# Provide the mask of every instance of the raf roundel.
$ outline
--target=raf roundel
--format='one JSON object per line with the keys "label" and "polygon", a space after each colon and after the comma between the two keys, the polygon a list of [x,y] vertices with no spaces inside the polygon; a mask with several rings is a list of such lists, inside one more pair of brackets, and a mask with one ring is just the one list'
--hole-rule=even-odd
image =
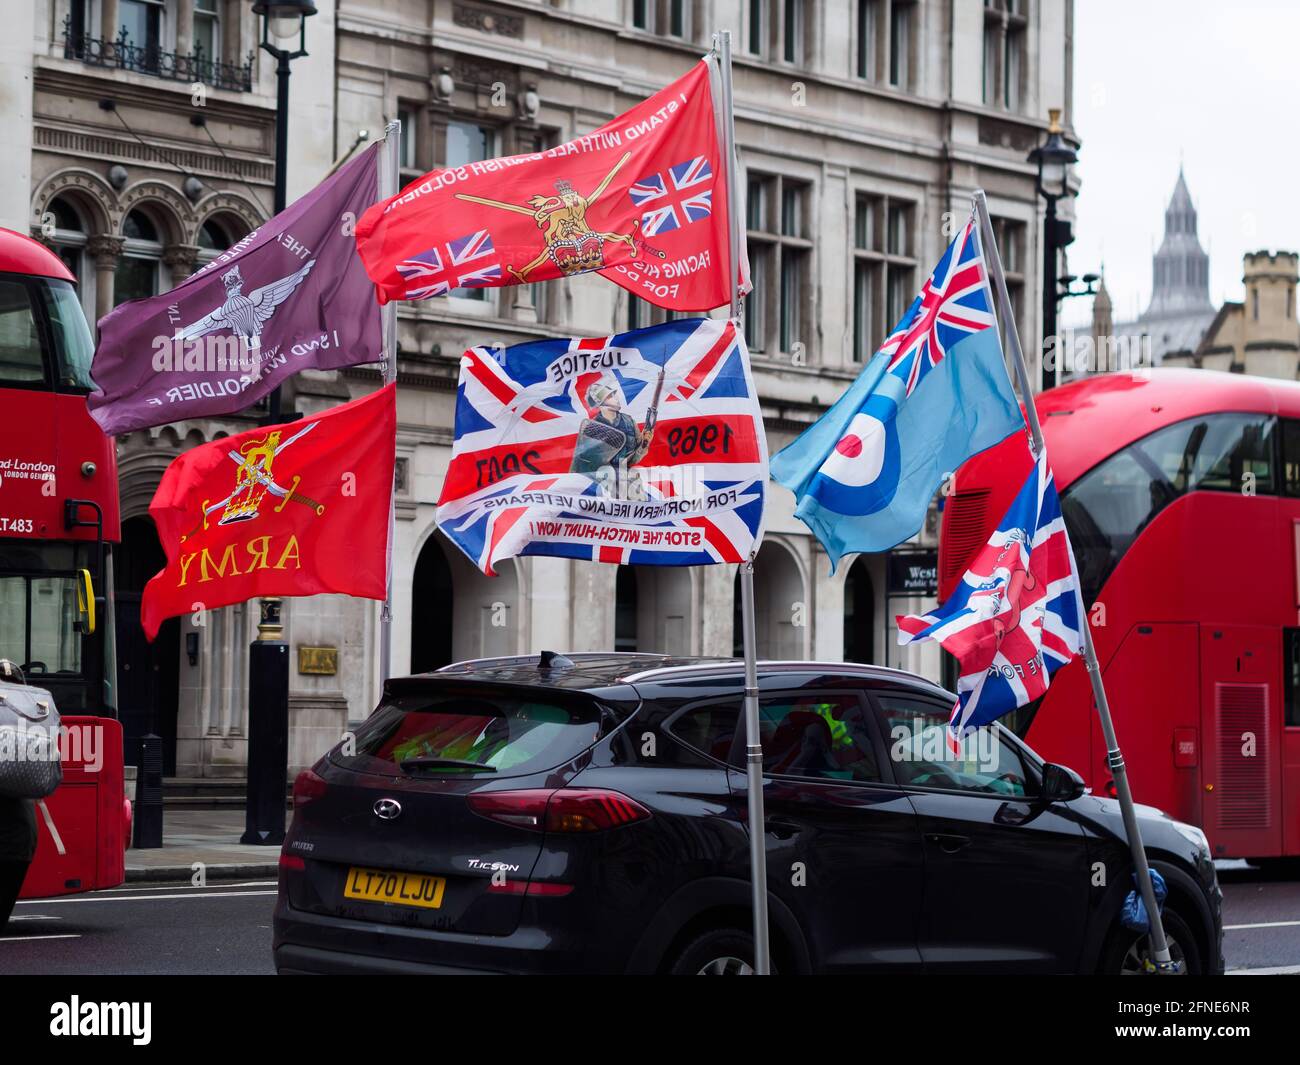
{"label": "raf roundel", "polygon": [[880,420],[867,414],[860,412],[854,416],[847,429],[824,463],[820,472],[829,478],[849,486],[867,486],[879,477],[884,463],[886,440],[886,427]]}

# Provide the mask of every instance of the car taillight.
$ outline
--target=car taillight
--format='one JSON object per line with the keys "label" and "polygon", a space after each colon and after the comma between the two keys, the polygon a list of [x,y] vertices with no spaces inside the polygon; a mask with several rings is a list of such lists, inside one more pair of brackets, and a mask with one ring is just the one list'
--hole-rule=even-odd
{"label": "car taillight", "polygon": [[1118,797],[1118,793],[1116,785],[1113,779],[1108,779],[1103,786],[1103,791],[1106,796],[1114,799]]}
{"label": "car taillight", "polygon": [[598,789],[561,789],[553,794],[546,811],[546,830],[557,832],[585,832],[618,827],[648,818],[650,812],[630,798],[618,792]]}
{"label": "car taillight", "polygon": [[552,789],[530,789],[514,791],[502,791],[470,794],[467,798],[468,805],[473,812],[493,820],[531,830],[543,831],[545,826],[545,814],[548,802],[553,793]]}
{"label": "car taillight", "polygon": [[482,816],[529,830],[568,833],[595,831],[624,826],[650,817],[650,812],[634,800],[618,792],[604,789],[534,789],[477,793],[466,797],[470,808]]}
{"label": "car taillight", "polygon": [[292,792],[293,804],[295,809],[324,796],[328,786],[322,778],[311,770],[307,769],[299,773],[294,781]]}
{"label": "car taillight", "polygon": [[305,871],[305,860],[300,856],[285,854],[282,853],[279,858],[278,865],[279,869],[298,872]]}

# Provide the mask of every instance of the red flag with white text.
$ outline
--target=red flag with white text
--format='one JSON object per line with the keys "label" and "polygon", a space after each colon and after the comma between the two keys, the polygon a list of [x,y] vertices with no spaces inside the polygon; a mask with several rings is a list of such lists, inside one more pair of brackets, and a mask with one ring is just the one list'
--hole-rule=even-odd
{"label": "red flag with white text", "polygon": [[395,385],[389,385],[375,393],[297,422],[259,428],[204,444],[179,456],[167,469],[149,508],[168,559],[165,568],[148,582],[142,598],[141,623],[151,641],[166,618],[242,602],[261,595],[306,596],[329,592],[382,600],[386,594],[389,523],[395,458]]}
{"label": "red flag with white text", "polygon": [[[471,289],[538,282],[595,271],[652,304],[678,311],[708,310],[729,303],[728,161],[724,159],[716,58],[709,56],[675,82],[593,132],[551,149],[435,170],[364,212],[355,232],[359,254],[382,302],[425,299]],[[743,254],[734,274],[748,290]]]}

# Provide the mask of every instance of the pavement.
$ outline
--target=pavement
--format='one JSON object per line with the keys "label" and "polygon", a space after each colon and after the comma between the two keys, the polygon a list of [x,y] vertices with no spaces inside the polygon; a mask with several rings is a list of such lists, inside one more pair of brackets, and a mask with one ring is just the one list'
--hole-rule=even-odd
{"label": "pavement", "polygon": [[223,880],[278,876],[279,845],[242,845],[239,840],[245,829],[245,812],[242,808],[178,809],[169,808],[164,811],[162,848],[137,849],[133,847],[126,852],[126,882],[142,882],[193,881],[201,869],[204,880]]}

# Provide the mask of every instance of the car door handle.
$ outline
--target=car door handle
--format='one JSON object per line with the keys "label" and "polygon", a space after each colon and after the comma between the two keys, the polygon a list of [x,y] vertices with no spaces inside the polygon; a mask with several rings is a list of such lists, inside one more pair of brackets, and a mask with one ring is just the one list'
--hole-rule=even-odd
{"label": "car door handle", "polygon": [[925,838],[928,842],[938,845],[943,852],[949,854],[954,854],[966,847],[970,842],[970,838],[962,835],[939,833],[926,833]]}
{"label": "car door handle", "polygon": [[787,840],[797,835],[800,829],[796,823],[780,818],[772,818],[767,820],[766,832],[781,840]]}

